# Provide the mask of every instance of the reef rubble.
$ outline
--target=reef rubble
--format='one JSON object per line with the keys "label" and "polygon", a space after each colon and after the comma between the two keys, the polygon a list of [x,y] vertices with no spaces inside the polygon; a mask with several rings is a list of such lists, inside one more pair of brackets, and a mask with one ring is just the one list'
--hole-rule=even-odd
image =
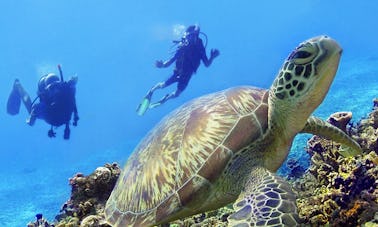
{"label": "reef rubble", "polygon": [[[365,118],[360,120],[355,124],[351,124],[352,112],[340,112],[332,114],[328,119],[329,122],[346,132],[360,144],[363,150],[362,156],[344,158],[341,154],[343,147],[332,141],[316,136],[308,140],[306,150],[311,158],[310,168],[305,172],[294,162],[289,162],[294,173],[289,174],[287,178],[297,194],[297,203],[299,214],[304,226],[378,226],[378,138],[378,99],[375,99],[371,113]],[[68,180],[72,188],[70,199],[64,204],[54,223],[49,226],[64,227],[108,227],[104,220],[104,206],[121,171],[118,164],[114,163],[98,167],[92,174],[85,176],[79,172]],[[227,226],[227,218],[233,211],[231,205],[220,209],[179,220],[164,226],[193,226],[197,227],[202,226]]]}

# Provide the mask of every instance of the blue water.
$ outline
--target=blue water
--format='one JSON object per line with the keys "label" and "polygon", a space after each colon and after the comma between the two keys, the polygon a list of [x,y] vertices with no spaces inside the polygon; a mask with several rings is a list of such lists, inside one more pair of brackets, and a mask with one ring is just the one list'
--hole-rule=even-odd
{"label": "blue water", "polygon": [[[378,7],[378,1],[316,1],[246,1],[231,2],[226,0],[208,1],[195,0],[189,1],[178,1],[170,0],[160,1],[40,0],[0,1],[0,107],[4,108],[0,113],[0,154],[2,166],[0,173],[0,226],[19,227],[34,219],[35,212],[41,212],[51,221],[58,212],[61,205],[69,198],[70,190],[67,179],[77,172],[88,174],[104,163],[117,161],[123,165],[137,143],[162,117],[178,106],[191,99],[201,95],[234,86],[247,84],[268,88],[284,59],[299,42],[316,35],[327,34],[339,41],[344,51],[338,74],[325,101],[315,113],[324,118],[336,111],[353,111],[355,121],[366,115],[371,108],[371,100],[377,96],[378,86],[378,33],[376,27]],[[66,78],[78,74],[77,100],[80,119],[77,128],[72,128],[70,141],[63,141],[63,128],[57,129],[57,139],[47,138],[48,124],[39,120],[33,128],[25,124],[27,114],[24,108],[18,116],[10,116],[5,113],[5,105],[14,79],[18,77],[34,99],[39,76],[49,72],[57,72],[56,64],[61,64]],[[210,68],[200,67],[197,74],[193,77],[187,89],[179,98],[172,100],[140,117],[134,111],[141,99],[152,85],[167,78],[172,71],[172,67],[165,69],[158,69],[153,66],[155,60],[169,58],[170,41],[179,37],[180,28],[197,22],[209,38],[207,50],[218,48],[221,54]],[[295,141],[292,157],[302,157],[300,161],[306,166],[306,158],[303,154],[305,139]],[[162,92],[156,92],[155,99],[175,89],[171,87]]]}

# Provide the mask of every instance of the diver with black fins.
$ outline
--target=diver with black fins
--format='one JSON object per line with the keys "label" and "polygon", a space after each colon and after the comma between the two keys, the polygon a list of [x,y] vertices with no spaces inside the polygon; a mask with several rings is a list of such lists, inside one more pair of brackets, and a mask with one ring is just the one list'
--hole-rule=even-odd
{"label": "diver with black fins", "polygon": [[[165,68],[170,66],[173,62],[177,62],[172,76],[169,77],[166,81],[158,83],[149,90],[147,94],[143,99],[137,110],[138,115],[142,116],[149,108],[153,108],[159,106],[164,103],[169,99],[178,97],[186,88],[192,76],[197,71],[202,59],[202,61],[206,67],[210,66],[215,58],[219,55],[219,50],[215,49],[211,49],[210,58],[207,57],[206,52],[207,38],[206,34],[200,32],[200,27],[197,25],[191,25],[186,30],[180,41],[174,41],[177,46],[174,56],[168,60],[164,62],[160,60],[156,61],[155,66],[158,68]],[[150,104],[153,93],[156,89],[162,89],[174,83],[177,83],[177,88],[174,92],[167,94],[157,102]],[[202,40],[199,36],[200,34],[204,35],[206,39],[206,44],[204,45]]]}
{"label": "diver with black fins", "polygon": [[33,126],[37,118],[45,120],[49,124],[51,125],[51,129],[47,132],[49,137],[55,137],[56,135],[53,129],[65,124],[64,139],[70,139],[70,129],[69,125],[73,114],[73,125],[76,126],[79,119],[76,103],[75,93],[76,94],[77,75],[73,77],[69,80],[64,82],[61,66],[57,65],[60,73],[60,77],[53,73],[46,74],[39,79],[38,86],[37,96],[32,103],[29,95],[23,87],[18,79],[14,80],[13,88],[9,96],[7,103],[7,113],[11,115],[16,115],[19,113],[21,102],[22,101],[29,114],[29,118],[25,121],[30,125]]}

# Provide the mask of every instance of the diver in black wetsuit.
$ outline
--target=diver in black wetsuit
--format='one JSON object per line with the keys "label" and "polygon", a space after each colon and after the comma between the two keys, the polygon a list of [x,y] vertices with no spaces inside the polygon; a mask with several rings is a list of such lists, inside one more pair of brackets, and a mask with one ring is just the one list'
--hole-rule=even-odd
{"label": "diver in black wetsuit", "polygon": [[[54,127],[58,127],[65,124],[64,139],[69,139],[70,135],[70,130],[69,125],[73,113],[73,125],[76,126],[79,119],[75,98],[77,78],[76,76],[67,81],[63,81],[63,75],[60,66],[58,65],[60,73],[60,78],[56,75],[52,73],[42,76],[38,83],[38,88],[37,97],[32,103],[29,95],[22,86],[18,79],[15,80],[12,91],[8,99],[7,106],[7,112],[11,115],[15,115],[19,113],[21,99],[30,116],[25,122],[32,126],[37,118],[45,120],[49,124],[51,125],[51,129],[47,132],[49,137],[55,137],[56,134],[53,130]],[[38,98],[40,102],[36,102]]]}
{"label": "diver in black wetsuit", "polygon": [[[219,51],[216,49],[211,49],[210,58],[207,57],[205,47],[201,38],[199,38],[200,30],[199,26],[193,25],[187,28],[181,41],[177,41],[178,48],[174,56],[170,59],[164,62],[160,60],[155,62],[156,67],[163,68],[170,66],[174,62],[176,62],[176,66],[172,75],[166,81],[157,83],[156,85],[151,88],[138,108],[137,111],[139,115],[143,115],[147,108],[153,108],[162,104],[168,100],[179,96],[186,88],[192,76],[197,71],[202,59],[202,61],[206,67],[210,66],[213,60],[219,55]],[[166,95],[160,100],[158,102],[150,104],[151,97],[156,89],[162,89],[174,83],[177,83],[177,89],[173,92]]]}

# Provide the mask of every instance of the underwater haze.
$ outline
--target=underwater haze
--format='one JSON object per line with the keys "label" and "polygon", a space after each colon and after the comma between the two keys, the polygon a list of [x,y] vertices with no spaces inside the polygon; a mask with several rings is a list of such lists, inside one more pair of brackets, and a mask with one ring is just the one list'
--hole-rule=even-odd
{"label": "underwater haze", "polygon": [[[194,0],[190,1],[72,0],[2,0],[0,4],[0,105],[3,109],[0,113],[0,155],[3,166],[0,172],[0,226],[13,227],[26,226],[27,222],[34,221],[35,213],[43,213],[48,220],[54,220],[61,206],[70,196],[69,178],[78,172],[87,174],[106,163],[118,162],[122,167],[134,148],[147,132],[168,113],[184,103],[199,96],[239,85],[251,85],[268,89],[285,58],[301,42],[311,37],[326,34],[337,40],[344,50],[336,78],[322,105],[316,110],[316,114],[324,119],[336,111],[353,111],[353,121],[357,121],[370,111],[373,98],[377,97],[378,87],[378,32],[377,28],[378,14],[378,1],[371,0],[361,1],[342,0],[328,1],[312,0],[292,1],[230,1],[224,0],[210,1]],[[19,79],[32,98],[36,98],[37,82],[41,76],[50,72],[58,73],[57,64],[62,64],[65,79],[77,74],[78,78],[76,98],[80,119],[77,127],[71,126],[71,139],[63,140],[64,127],[58,128],[56,138],[48,138],[47,132],[51,127],[40,119],[32,128],[24,122],[29,115],[23,106],[17,116],[11,116],[6,113],[7,99],[15,79]],[[137,115],[136,108],[143,97],[153,85],[171,75],[174,66],[160,70],[153,65],[156,60],[166,60],[171,57],[173,40],[179,39],[184,28],[197,23],[208,37],[207,52],[209,57],[211,47],[219,49],[220,55],[208,69],[202,64],[184,92],[178,97],[157,108],[147,111],[143,117]],[[303,137],[294,143],[290,156],[299,158],[304,166],[307,162],[304,148],[306,141]],[[176,85],[155,92],[153,99],[157,99],[174,90]]]}

